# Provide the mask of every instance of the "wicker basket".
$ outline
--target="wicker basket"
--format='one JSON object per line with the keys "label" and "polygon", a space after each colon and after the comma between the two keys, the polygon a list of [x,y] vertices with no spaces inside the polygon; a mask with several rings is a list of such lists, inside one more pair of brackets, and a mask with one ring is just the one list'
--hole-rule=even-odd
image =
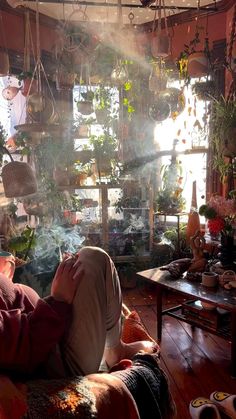
{"label": "wicker basket", "polygon": [[35,174],[33,170],[29,164],[23,162],[13,161],[12,156],[10,156],[12,161],[4,166],[2,169],[2,179],[5,195],[8,198],[20,197],[32,194],[37,192],[37,184]]}

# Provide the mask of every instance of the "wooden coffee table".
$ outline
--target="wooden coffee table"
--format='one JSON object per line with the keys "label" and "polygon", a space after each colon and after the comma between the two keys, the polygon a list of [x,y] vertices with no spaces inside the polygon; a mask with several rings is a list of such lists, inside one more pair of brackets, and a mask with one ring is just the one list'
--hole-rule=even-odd
{"label": "wooden coffee table", "polygon": [[[231,374],[233,378],[236,378],[236,289],[226,290],[222,287],[208,288],[197,282],[186,280],[184,276],[177,279],[171,279],[169,272],[160,270],[159,268],[149,269],[150,270],[141,271],[137,273],[141,278],[147,280],[156,286],[157,321],[157,338],[160,342],[162,333],[162,316],[167,315],[171,316],[195,326],[199,327],[207,331],[230,341],[231,343]],[[193,320],[185,317],[181,310],[181,306],[180,305],[164,310],[162,308],[162,301],[163,291],[167,289],[173,291],[177,292],[192,300],[198,300],[213,304],[218,307],[228,311],[230,314],[230,319],[228,327],[223,327],[216,330],[215,331],[205,325],[201,325]]]}

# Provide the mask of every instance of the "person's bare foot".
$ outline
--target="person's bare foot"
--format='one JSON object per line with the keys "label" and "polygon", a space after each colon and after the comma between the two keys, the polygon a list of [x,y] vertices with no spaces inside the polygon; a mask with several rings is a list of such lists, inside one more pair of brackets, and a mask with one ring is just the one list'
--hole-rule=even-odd
{"label": "person's bare foot", "polygon": [[148,353],[154,353],[158,351],[159,351],[159,346],[153,342],[149,341],[139,341],[131,343],[125,343],[121,341],[120,341],[119,345],[113,348],[106,348],[104,354],[104,358],[106,362],[108,367],[110,368],[118,362],[123,359],[132,359],[134,355],[141,351]]}

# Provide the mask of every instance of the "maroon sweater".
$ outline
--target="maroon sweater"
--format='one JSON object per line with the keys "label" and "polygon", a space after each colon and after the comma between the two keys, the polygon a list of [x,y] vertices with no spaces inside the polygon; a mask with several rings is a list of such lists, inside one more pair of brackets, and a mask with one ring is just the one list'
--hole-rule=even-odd
{"label": "maroon sweater", "polygon": [[45,365],[50,354],[56,347],[63,335],[71,313],[71,306],[66,303],[57,301],[50,297],[40,299],[37,293],[29,287],[19,284],[14,284],[4,276],[0,274],[0,373],[11,374],[22,374],[27,376],[32,374]]}

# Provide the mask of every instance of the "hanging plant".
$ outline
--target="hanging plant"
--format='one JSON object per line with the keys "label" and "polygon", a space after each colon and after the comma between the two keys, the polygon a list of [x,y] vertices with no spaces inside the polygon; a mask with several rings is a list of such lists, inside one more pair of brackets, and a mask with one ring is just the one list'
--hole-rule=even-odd
{"label": "hanging plant", "polygon": [[[222,96],[218,99],[214,99],[212,108],[211,129],[210,143],[213,150],[214,159],[213,162],[214,168],[218,170],[220,174],[222,179],[226,176],[235,172],[235,166],[234,159],[236,155],[236,143],[235,139],[236,133],[236,104],[235,100],[227,100]],[[227,162],[224,157],[229,157],[230,160]]]}
{"label": "hanging plant", "polygon": [[[200,36],[200,30],[202,29],[199,25],[198,21],[199,15],[199,10],[198,15],[196,19],[196,26],[194,38],[188,44],[184,44],[184,51],[180,53],[180,55],[177,61],[177,65],[179,70],[180,76],[185,80],[186,84],[190,82],[190,78],[204,77],[212,73],[213,69],[211,60],[211,56],[209,48],[209,40],[207,34],[205,38],[204,44],[204,48],[202,49],[199,48],[199,44],[201,43]],[[208,32],[206,28],[206,33]]]}

